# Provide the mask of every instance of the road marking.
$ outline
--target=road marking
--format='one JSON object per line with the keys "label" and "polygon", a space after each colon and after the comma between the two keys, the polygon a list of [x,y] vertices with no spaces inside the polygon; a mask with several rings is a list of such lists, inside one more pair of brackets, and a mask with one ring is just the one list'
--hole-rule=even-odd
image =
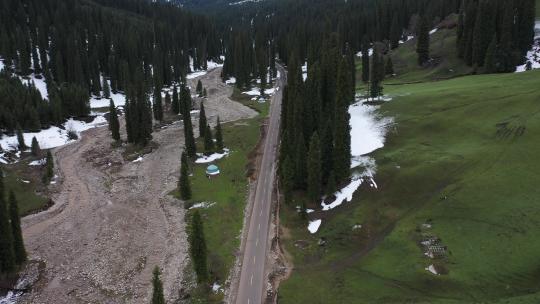
{"label": "road marking", "polygon": [[256,260],[256,256],[253,256],[253,264],[255,264]]}
{"label": "road marking", "polygon": [[259,238],[257,238],[256,241],[256,247],[258,247]]}
{"label": "road marking", "polygon": [[260,228],[261,226],[259,222],[258,227],[259,232],[260,230]]}
{"label": "road marking", "polygon": [[253,275],[252,273],[250,281],[250,285],[253,285]]}
{"label": "road marking", "polygon": [[250,299],[248,298],[247,304],[250,304]]}

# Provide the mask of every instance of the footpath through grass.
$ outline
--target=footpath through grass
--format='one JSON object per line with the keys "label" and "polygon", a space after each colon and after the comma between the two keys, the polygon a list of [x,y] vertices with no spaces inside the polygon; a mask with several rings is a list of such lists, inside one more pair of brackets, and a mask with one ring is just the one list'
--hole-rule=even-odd
{"label": "footpath through grass", "polygon": [[[468,76],[445,81],[388,87],[384,90],[395,98],[381,106],[379,113],[394,117],[396,124],[388,136],[386,146],[372,154],[377,159],[378,171],[375,179],[380,189],[361,187],[352,201],[331,212],[314,215],[324,221],[317,234],[310,235],[293,208],[284,208],[282,218],[286,228],[285,247],[293,258],[294,270],[290,279],[282,283],[278,300],[282,303],[540,303],[540,242],[538,236],[540,229],[540,139],[540,70],[518,74]],[[446,248],[445,257],[436,259],[427,258],[419,242],[428,236],[438,237]],[[433,264],[442,275],[435,275],[424,269]],[[321,238],[325,241],[324,247],[317,244]]]}

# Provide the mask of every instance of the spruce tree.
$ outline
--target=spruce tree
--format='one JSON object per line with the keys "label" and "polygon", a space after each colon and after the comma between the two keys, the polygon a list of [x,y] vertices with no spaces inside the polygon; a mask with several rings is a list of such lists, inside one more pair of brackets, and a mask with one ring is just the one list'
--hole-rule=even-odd
{"label": "spruce tree", "polygon": [[369,47],[369,41],[367,37],[368,36],[364,36],[362,43],[362,80],[365,84],[369,81],[370,75],[370,68]]}
{"label": "spruce tree", "polygon": [[200,106],[199,123],[199,136],[201,137],[205,137],[206,135],[206,131],[207,121],[204,104],[202,101]]}
{"label": "spruce tree", "polygon": [[208,89],[204,88],[203,89],[202,97],[206,98],[208,95],[207,94],[207,90]]}
{"label": "spruce tree", "polygon": [[199,79],[196,86],[196,92],[199,97],[202,97],[203,92],[203,88],[201,80]]}
{"label": "spruce tree", "polygon": [[187,87],[183,87],[181,92],[182,98],[182,112],[184,127],[184,135],[185,139],[186,151],[189,157],[194,158],[196,155],[196,145],[190,111],[191,107],[191,98],[189,90]]}
{"label": "spruce tree", "polygon": [[16,264],[14,252],[13,247],[13,241],[8,212],[5,196],[3,182],[3,174],[1,170],[0,171],[0,192],[0,274],[7,274],[12,273],[15,269]]}
{"label": "spruce tree", "polygon": [[429,22],[426,16],[422,16],[419,21],[418,30],[417,44],[416,51],[418,55],[418,64],[422,66],[429,61],[430,55],[429,48],[430,50]]}
{"label": "spruce tree", "polygon": [[495,35],[492,40],[487,49],[486,54],[484,61],[484,67],[486,72],[489,73],[494,73],[498,72],[498,68],[499,64],[497,61],[497,38]]}
{"label": "spruce tree", "polygon": [[153,109],[154,119],[158,121],[162,121],[163,119],[163,106],[161,93],[161,89],[160,89],[156,87],[154,94],[154,100]]}
{"label": "spruce tree", "polygon": [[120,139],[120,125],[119,121],[116,107],[114,104],[113,100],[111,98],[110,102],[109,111],[109,128],[111,131],[112,137],[115,141],[119,141]]}
{"label": "spruce tree", "polygon": [[393,61],[392,60],[391,56],[389,55],[387,59],[385,67],[385,71],[386,75],[390,75],[390,76],[394,75]]}
{"label": "spruce tree", "polygon": [[26,261],[27,257],[26,251],[24,245],[21,227],[20,220],[18,205],[14,192],[10,190],[9,201],[9,209],[11,225],[11,229],[13,242],[13,249],[15,257],[15,261],[17,265],[21,265]]}
{"label": "spruce tree", "polygon": [[32,139],[31,147],[31,151],[32,155],[36,157],[39,156],[39,155],[41,151],[39,144],[35,136]]}
{"label": "spruce tree", "polygon": [[54,165],[53,158],[52,154],[50,150],[47,151],[46,162],[46,171],[43,177],[44,184],[45,183],[47,183],[53,178],[54,174]]}
{"label": "spruce tree", "polygon": [[216,131],[215,138],[216,136],[216,145],[218,152],[222,152],[224,148],[223,136],[221,124],[219,116],[218,116],[217,120]]}
{"label": "spruce tree", "polygon": [[23,133],[20,127],[20,125],[17,129],[17,135],[16,133],[18,143],[18,147],[21,152],[27,150],[28,148],[26,144],[25,143]]}
{"label": "spruce tree", "polygon": [[203,224],[201,216],[198,210],[195,210],[192,215],[190,229],[189,238],[190,250],[190,254],[193,261],[194,267],[197,277],[197,281],[199,284],[203,284],[207,282],[209,277],[207,262],[207,250]]}
{"label": "spruce tree", "polygon": [[180,112],[180,105],[179,101],[178,90],[176,86],[173,87],[172,101],[172,105],[171,107],[172,113],[178,115]]}
{"label": "spruce tree", "polygon": [[164,296],[163,286],[162,282],[160,278],[161,274],[161,272],[158,266],[156,266],[153,271],[153,278],[152,282],[153,288],[152,299],[151,304],[166,304]]}
{"label": "spruce tree", "polygon": [[378,46],[374,46],[370,71],[370,97],[375,98],[381,96],[383,93],[383,88],[381,84],[384,78],[384,64],[382,52]]}
{"label": "spruce tree", "polygon": [[314,202],[318,201],[321,194],[322,177],[321,156],[321,152],[319,136],[316,132],[312,137],[309,147],[308,160],[308,182],[307,180],[308,187],[307,187],[310,200]]}
{"label": "spruce tree", "polygon": [[188,200],[192,198],[192,194],[191,187],[189,179],[189,167],[187,155],[184,151],[182,154],[181,161],[181,169],[179,183],[179,188],[181,197],[184,201]]}
{"label": "spruce tree", "polygon": [[103,85],[102,83],[103,96],[101,96],[109,100],[111,92],[108,80],[104,77],[103,78]]}
{"label": "spruce tree", "polygon": [[334,141],[334,165],[333,165],[336,183],[340,184],[347,181],[350,177],[351,153],[350,120],[350,115],[348,111],[348,107],[352,101],[350,94],[350,78],[348,74],[349,70],[346,61],[342,59],[338,71],[337,83],[335,124]]}
{"label": "spruce tree", "polygon": [[206,128],[204,139],[205,152],[206,154],[210,154],[214,153],[215,148],[214,146],[214,142],[212,134],[212,131],[209,125],[207,125]]}

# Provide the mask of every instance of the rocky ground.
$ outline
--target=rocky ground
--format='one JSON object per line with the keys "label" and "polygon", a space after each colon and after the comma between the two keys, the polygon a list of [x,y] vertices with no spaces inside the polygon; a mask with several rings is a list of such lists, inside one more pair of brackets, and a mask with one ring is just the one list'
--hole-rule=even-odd
{"label": "rocky ground", "polygon": [[[86,132],[81,140],[54,151],[59,182],[52,197],[56,204],[47,211],[23,219],[23,225],[25,241],[31,259],[45,262],[45,270],[30,294],[24,295],[23,303],[148,303],[151,295],[151,278],[154,265],[163,268],[163,279],[166,298],[171,301],[176,298],[181,288],[182,274],[188,259],[183,207],[181,202],[167,194],[176,187],[179,173],[180,157],[184,142],[182,124],[178,122],[158,130],[153,134],[157,147],[152,153],[145,155],[141,162],[128,162],[121,156],[121,149],[113,149],[107,127],[93,129]],[[212,118],[220,116],[223,121],[231,121],[256,116],[254,111],[229,99],[233,88],[221,83],[219,68],[201,77],[208,94],[205,104],[207,115]],[[191,81],[190,87],[194,88],[196,80]]]}

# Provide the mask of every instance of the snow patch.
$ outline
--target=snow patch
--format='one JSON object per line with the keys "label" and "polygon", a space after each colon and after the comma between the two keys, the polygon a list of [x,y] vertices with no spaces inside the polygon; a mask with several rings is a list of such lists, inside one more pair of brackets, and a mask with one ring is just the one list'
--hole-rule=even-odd
{"label": "snow patch", "polygon": [[[241,94],[245,94],[251,96],[261,96],[260,91],[258,88],[254,88],[249,91],[244,92]],[[275,90],[275,88],[271,88],[269,89],[265,89],[264,91],[265,95],[270,96],[274,94]]]}
{"label": "snow patch", "polygon": [[435,275],[439,275],[439,274],[436,270],[433,264],[431,265],[430,265],[424,269]]}
{"label": "snow patch", "polygon": [[233,77],[229,78],[229,79],[225,81],[225,83],[230,85],[231,84],[236,84],[236,78],[234,77]]}
{"label": "snow patch", "polygon": [[[92,122],[88,123],[72,119],[69,119],[61,128],[54,126],[47,129],[36,132],[23,133],[24,141],[27,146],[31,146],[32,140],[35,136],[39,144],[42,149],[49,149],[61,146],[74,141],[75,140],[69,139],[68,131],[74,131],[80,138],[80,132],[106,124],[106,119],[102,116],[97,116]],[[18,144],[17,135],[11,136],[3,136],[0,142],[2,149],[9,151],[17,150]]]}
{"label": "snow patch", "polygon": [[200,164],[210,163],[223,158],[229,155],[230,150],[225,148],[223,152],[224,153],[215,153],[208,156],[205,155],[200,153],[198,154],[199,158],[195,161],[195,163]]}
{"label": "snow patch", "polygon": [[522,65],[516,67],[516,72],[518,73],[523,72],[527,70],[527,62],[531,62],[531,69],[540,69],[540,21],[536,21],[535,26],[535,34],[534,43],[531,50],[527,52],[526,59],[526,63]]}
{"label": "snow patch", "polygon": [[46,164],[46,159],[39,159],[41,160],[36,160],[29,163],[29,166],[42,166]]}
{"label": "snow patch", "polygon": [[350,184],[346,186],[342,189],[334,194],[335,200],[327,205],[324,200],[320,203],[324,211],[331,210],[343,204],[345,201],[349,202],[353,199],[353,195],[363,182],[363,178],[357,176],[353,178]]}
{"label": "snow patch", "polygon": [[211,207],[217,203],[214,202],[201,202],[193,205],[189,208],[190,210],[195,209],[206,209]]}
{"label": "snow patch", "polygon": [[141,156],[139,156],[139,157],[131,162],[136,163],[138,163],[143,161],[143,157]]}
{"label": "snow patch", "polygon": [[310,221],[308,227],[308,229],[311,234],[315,234],[318,230],[323,220],[319,219],[318,220]]}

